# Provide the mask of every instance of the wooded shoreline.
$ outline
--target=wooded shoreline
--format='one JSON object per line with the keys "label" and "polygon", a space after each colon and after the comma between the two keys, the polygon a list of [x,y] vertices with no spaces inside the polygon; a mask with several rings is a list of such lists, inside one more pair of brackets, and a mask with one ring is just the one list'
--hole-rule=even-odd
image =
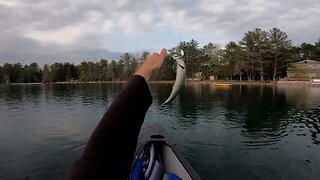
{"label": "wooded shoreline", "polygon": [[[219,84],[243,85],[261,85],[266,86],[287,85],[293,85],[291,86],[297,85],[301,86],[302,85],[308,86],[309,81],[272,81],[268,82],[254,81],[222,81],[224,80],[218,81],[195,81],[197,80],[192,81],[188,80],[187,82],[186,80],[186,85],[199,84],[211,84],[213,85],[214,83]],[[55,85],[64,84],[68,85],[68,84],[72,85],[77,84],[123,84],[128,82],[126,81],[92,81],[90,82],[62,82],[42,83],[18,83],[0,84],[1,85],[3,86],[8,85]],[[163,81],[148,81],[148,84],[172,84],[176,81],[172,80],[167,80]]]}
{"label": "wooded shoreline", "polygon": [[[306,73],[303,69],[295,68],[291,65],[301,61],[311,60],[315,62],[320,62],[320,39],[313,43],[304,43],[294,46],[286,33],[277,28],[266,30],[259,28],[255,28],[244,33],[242,39],[238,41],[230,41],[223,47],[217,44],[211,42],[201,47],[196,40],[192,39],[189,42],[185,41],[181,42],[176,46],[168,49],[168,54],[162,67],[151,76],[150,80],[159,82],[174,80],[176,75],[176,65],[175,58],[181,58],[185,61],[187,70],[186,75],[186,79],[211,80],[231,81],[236,80],[241,82],[247,80],[251,83],[259,80],[263,83],[288,78],[288,72],[299,73]],[[0,68],[0,83],[30,83],[71,82],[78,81],[87,83],[92,82],[114,83],[122,82],[130,78],[130,77],[149,55],[149,52],[145,52],[136,55],[125,53],[117,59],[106,59],[82,61],[80,64],[75,64],[66,60],[55,62],[52,65],[46,64],[42,68],[35,62],[23,65],[20,63],[4,63]],[[183,50],[184,55],[180,54]]]}

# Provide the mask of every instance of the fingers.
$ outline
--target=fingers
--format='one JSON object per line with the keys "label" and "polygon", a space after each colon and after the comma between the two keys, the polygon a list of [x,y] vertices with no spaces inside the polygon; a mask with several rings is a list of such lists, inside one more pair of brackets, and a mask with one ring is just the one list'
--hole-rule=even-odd
{"label": "fingers", "polygon": [[161,60],[165,59],[165,58],[167,54],[167,49],[165,48],[163,48],[160,53],[159,57],[161,58],[159,59],[163,59]]}

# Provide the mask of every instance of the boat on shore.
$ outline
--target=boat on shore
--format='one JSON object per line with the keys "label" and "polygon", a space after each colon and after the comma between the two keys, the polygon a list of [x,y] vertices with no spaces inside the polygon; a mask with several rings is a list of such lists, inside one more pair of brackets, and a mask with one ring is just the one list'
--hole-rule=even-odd
{"label": "boat on shore", "polygon": [[163,180],[161,179],[176,180],[182,179],[185,180],[196,180],[201,179],[194,169],[190,165],[178,150],[177,150],[173,141],[166,133],[161,124],[155,122],[150,128],[150,130],[146,137],[146,139],[137,150],[136,153],[134,163],[132,168],[129,180],[149,179],[156,180],[156,179]]}

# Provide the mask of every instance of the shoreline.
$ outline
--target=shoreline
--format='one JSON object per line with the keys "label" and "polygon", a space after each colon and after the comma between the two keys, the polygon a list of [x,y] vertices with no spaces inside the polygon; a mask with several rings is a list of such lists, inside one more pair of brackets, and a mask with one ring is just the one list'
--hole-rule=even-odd
{"label": "shoreline", "polygon": [[[215,84],[213,83],[220,84],[243,85],[250,85],[271,86],[286,85],[291,86],[314,86],[309,82],[311,81],[272,81],[268,82],[254,81],[195,81],[189,81],[191,80],[184,82],[187,84]],[[63,82],[43,83],[18,83],[0,84],[1,85],[49,85],[54,84],[52,85],[61,84],[122,84],[128,82],[126,81],[93,81],[91,82]],[[148,81],[148,84],[172,84],[176,81],[174,80],[154,81],[150,80],[152,81]]]}
{"label": "shoreline", "polygon": [[[268,82],[254,81],[189,81],[191,80],[184,82],[187,84],[214,84],[214,83],[219,84],[223,84],[242,85],[310,85],[310,81],[272,81]],[[7,85],[31,85],[50,84],[118,84],[127,83],[127,81],[91,81],[87,82],[60,82],[44,83],[38,82],[40,83],[10,83]],[[167,80],[163,81],[148,81],[148,84],[172,84],[176,81],[174,80]],[[4,83],[0,85],[6,85],[6,83]]]}

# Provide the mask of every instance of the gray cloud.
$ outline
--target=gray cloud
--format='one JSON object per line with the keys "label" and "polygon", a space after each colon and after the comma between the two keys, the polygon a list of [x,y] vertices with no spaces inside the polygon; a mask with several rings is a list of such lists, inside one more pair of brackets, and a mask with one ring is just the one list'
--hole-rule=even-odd
{"label": "gray cloud", "polygon": [[259,0],[255,1],[233,0],[224,1],[210,0],[204,0],[191,6],[186,6],[182,9],[179,7],[171,7],[176,12],[183,10],[185,12],[183,17],[180,18],[180,21],[188,21],[183,24],[185,30],[191,27],[195,31],[206,33],[209,31],[216,32],[220,35],[227,38],[221,40],[225,42],[229,40],[239,40],[243,34],[245,32],[256,27],[259,27],[267,29],[274,27],[278,27],[287,32],[296,44],[303,42],[315,42],[320,35],[320,26],[318,18],[320,17],[320,2],[316,0],[303,1],[297,0],[280,2],[275,0]]}
{"label": "gray cloud", "polygon": [[[278,27],[286,32],[296,45],[302,42],[313,42],[320,38],[320,2],[316,0],[282,0],[257,0],[253,1],[237,0],[227,0],[223,1],[213,0],[180,0],[176,1],[164,0],[155,2],[147,0],[120,0],[116,1],[96,0],[57,0],[53,1],[35,0],[14,0],[10,1],[0,0],[0,64],[6,61],[17,62],[26,62],[35,61],[39,62],[70,61],[104,58],[114,58],[121,53],[106,50],[111,49],[118,51],[124,51],[121,47],[114,45],[115,40],[119,46],[126,36],[131,37],[145,33],[156,34],[160,32],[166,32],[173,33],[179,31],[183,34],[192,34],[212,42],[223,44],[231,40],[240,40],[244,32],[257,27],[268,29],[274,27]],[[195,38],[189,36],[184,39]],[[139,47],[141,49],[150,47]]]}

